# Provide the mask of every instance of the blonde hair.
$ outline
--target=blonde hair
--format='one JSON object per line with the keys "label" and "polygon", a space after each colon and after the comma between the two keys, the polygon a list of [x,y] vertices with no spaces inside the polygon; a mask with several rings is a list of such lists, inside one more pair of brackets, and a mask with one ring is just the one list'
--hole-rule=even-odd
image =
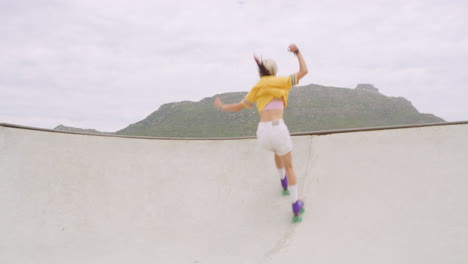
{"label": "blonde hair", "polygon": [[277,72],[277,65],[275,61],[271,59],[267,59],[261,60],[259,58],[255,57],[255,61],[256,61],[259,68],[259,73],[261,77],[264,76],[275,76]]}
{"label": "blonde hair", "polygon": [[276,75],[277,71],[277,65],[275,61],[271,59],[266,59],[262,61],[262,63],[266,69],[269,73],[271,75]]}

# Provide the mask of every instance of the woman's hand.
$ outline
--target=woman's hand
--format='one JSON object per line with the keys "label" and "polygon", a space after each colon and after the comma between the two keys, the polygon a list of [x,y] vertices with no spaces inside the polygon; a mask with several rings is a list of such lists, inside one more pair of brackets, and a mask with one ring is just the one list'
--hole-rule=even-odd
{"label": "woman's hand", "polygon": [[299,50],[296,44],[290,44],[288,48],[288,52],[289,51],[293,53],[297,54],[298,51],[299,53]]}
{"label": "woman's hand", "polygon": [[289,51],[294,53],[296,56],[298,60],[299,64],[299,72],[296,73],[297,81],[298,84],[299,80],[303,78],[308,72],[307,66],[304,59],[302,55],[299,51],[298,47],[294,44],[290,44],[289,47]]}
{"label": "woman's hand", "polygon": [[218,110],[222,110],[223,103],[222,102],[219,97],[216,97],[214,104],[215,106]]}

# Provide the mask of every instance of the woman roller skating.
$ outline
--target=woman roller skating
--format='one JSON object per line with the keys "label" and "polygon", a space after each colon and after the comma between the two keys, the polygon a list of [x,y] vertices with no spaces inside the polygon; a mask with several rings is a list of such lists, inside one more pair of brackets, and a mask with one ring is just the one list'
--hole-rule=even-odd
{"label": "woman roller skating", "polygon": [[294,43],[289,46],[289,51],[295,54],[299,63],[299,71],[286,77],[276,77],[277,65],[273,60],[269,59],[262,60],[255,56],[254,57],[259,69],[260,79],[241,102],[230,104],[225,104],[218,98],[215,99],[215,105],[217,109],[229,112],[236,112],[246,108],[251,108],[255,102],[260,116],[260,122],[256,133],[259,144],[266,149],[274,152],[274,159],[280,177],[283,190],[283,194],[290,194],[294,216],[293,221],[301,221],[300,213],[303,212],[304,203],[298,199],[298,190],[296,176],[292,162],[292,143],[288,128],[285,124],[283,118],[284,109],[287,105],[288,96],[290,90],[293,86],[298,84],[299,80],[307,74],[308,70],[304,59],[298,48]]}

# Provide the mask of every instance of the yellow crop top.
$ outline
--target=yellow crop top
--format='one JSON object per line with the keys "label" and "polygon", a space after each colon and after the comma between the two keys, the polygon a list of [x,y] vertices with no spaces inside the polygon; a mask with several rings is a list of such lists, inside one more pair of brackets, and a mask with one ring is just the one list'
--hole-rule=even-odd
{"label": "yellow crop top", "polygon": [[287,77],[263,76],[250,91],[242,101],[241,103],[248,108],[252,108],[253,104],[256,103],[257,109],[259,114],[271,100],[275,98],[282,98],[284,102],[284,106],[286,107],[289,93],[290,90],[293,86],[298,84],[297,77],[295,73]]}

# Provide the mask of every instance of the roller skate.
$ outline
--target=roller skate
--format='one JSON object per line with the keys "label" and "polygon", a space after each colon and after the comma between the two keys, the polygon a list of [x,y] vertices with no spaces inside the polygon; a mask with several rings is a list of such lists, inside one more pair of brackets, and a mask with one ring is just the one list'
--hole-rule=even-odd
{"label": "roller skate", "polygon": [[294,215],[292,220],[294,223],[303,221],[302,220],[302,215],[304,212],[305,211],[304,206],[304,202],[300,200],[297,200],[296,202],[292,204],[292,208],[293,212]]}
{"label": "roller skate", "polygon": [[282,195],[285,196],[290,194],[290,191],[288,189],[288,183],[287,176],[285,176],[284,179],[281,180],[281,184],[283,189],[282,191]]}

